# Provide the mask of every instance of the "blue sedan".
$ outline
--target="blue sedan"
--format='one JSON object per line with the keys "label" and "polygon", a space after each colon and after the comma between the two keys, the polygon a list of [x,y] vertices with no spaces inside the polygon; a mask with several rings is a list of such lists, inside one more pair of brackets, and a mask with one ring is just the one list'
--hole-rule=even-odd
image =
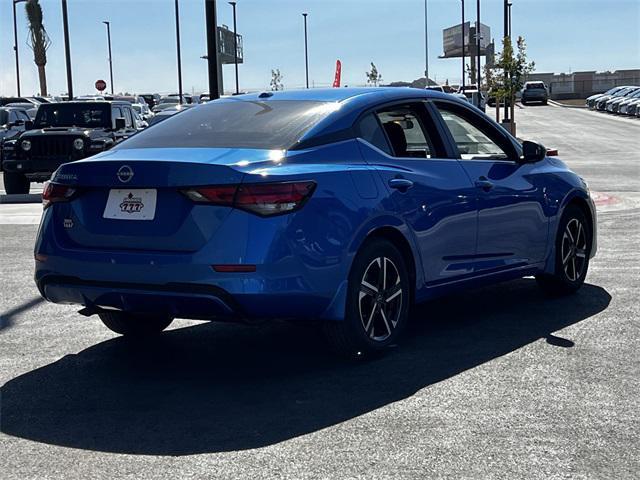
{"label": "blue sedan", "polygon": [[596,247],[596,215],[586,183],[541,145],[526,141],[521,143],[469,103],[439,92],[406,88],[340,89],[252,93],[214,101],[178,114],[126,140],[108,152],[61,166],[43,192],[44,211],[35,248],[35,281],[44,299],[56,303],[82,305],[81,315],[97,315],[113,332],[137,338],[160,333],[175,317],[252,322],[263,319],[320,320],[329,343],[346,356],[376,353],[395,343],[407,323],[412,305],[453,291],[533,275],[542,289],[552,295],[570,294],[581,288]]}

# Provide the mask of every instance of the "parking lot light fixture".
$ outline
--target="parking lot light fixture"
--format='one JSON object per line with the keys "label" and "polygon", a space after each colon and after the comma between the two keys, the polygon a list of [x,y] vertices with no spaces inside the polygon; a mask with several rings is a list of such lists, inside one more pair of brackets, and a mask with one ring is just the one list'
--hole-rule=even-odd
{"label": "parking lot light fixture", "polygon": [[103,21],[102,23],[106,25],[107,31],[108,46],[109,60],[110,79],[111,87],[111,93],[113,96],[114,92],[113,72],[112,65],[112,52],[111,45],[110,26],[110,22],[108,21]]}
{"label": "parking lot light fixture", "polygon": [[17,96],[20,97],[21,95],[20,83],[19,62],[18,42],[17,33],[17,23],[16,8],[16,4],[21,2],[25,2],[28,0],[13,0],[13,16],[14,38],[14,46],[15,56],[16,72],[16,76]]}
{"label": "parking lot light fixture", "polygon": [[308,55],[308,47],[307,24],[307,19],[308,13],[302,13],[302,14],[304,18],[304,35],[305,57],[305,65],[306,85],[307,90],[309,87],[309,78]]}
{"label": "parking lot light fixture", "polygon": [[465,85],[465,44],[466,40],[465,29],[465,7],[464,0],[461,0],[462,20],[461,26],[462,32],[462,53],[461,57],[462,69],[462,78],[461,82],[462,90],[464,93]]}
{"label": "parking lot light fixture", "polygon": [[232,6],[233,14],[233,22],[234,44],[234,54],[235,72],[236,94],[239,94],[239,84],[238,61],[238,52],[237,33],[236,10],[236,6],[237,2],[234,1],[227,2]]}
{"label": "parking lot light fixture", "polygon": [[181,65],[181,47],[180,43],[179,10],[179,5],[178,0],[175,0],[175,11],[176,33],[177,59],[178,86],[179,104],[183,104],[182,74]]}

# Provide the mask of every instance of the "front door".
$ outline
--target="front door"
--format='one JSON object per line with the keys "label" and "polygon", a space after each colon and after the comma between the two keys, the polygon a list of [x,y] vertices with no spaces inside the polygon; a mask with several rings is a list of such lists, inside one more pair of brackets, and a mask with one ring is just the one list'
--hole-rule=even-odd
{"label": "front door", "polygon": [[523,164],[519,162],[519,153],[506,135],[481,114],[449,102],[434,102],[458,149],[460,162],[475,187],[478,209],[478,231],[476,257],[476,272],[506,269],[538,263],[544,260],[548,236],[548,221],[544,211],[545,201],[544,186],[539,183],[540,177],[535,172],[539,165],[533,164]]}

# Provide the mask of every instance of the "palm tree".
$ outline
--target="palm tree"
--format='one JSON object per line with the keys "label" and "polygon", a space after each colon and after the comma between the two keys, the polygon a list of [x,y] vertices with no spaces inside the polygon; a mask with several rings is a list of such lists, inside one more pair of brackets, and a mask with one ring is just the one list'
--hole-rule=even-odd
{"label": "palm tree", "polygon": [[26,14],[29,24],[29,33],[28,44],[33,51],[34,55],[34,61],[38,68],[41,96],[47,96],[47,86],[45,68],[47,59],[46,54],[51,42],[43,23],[43,12],[38,0],[27,0],[25,7]]}

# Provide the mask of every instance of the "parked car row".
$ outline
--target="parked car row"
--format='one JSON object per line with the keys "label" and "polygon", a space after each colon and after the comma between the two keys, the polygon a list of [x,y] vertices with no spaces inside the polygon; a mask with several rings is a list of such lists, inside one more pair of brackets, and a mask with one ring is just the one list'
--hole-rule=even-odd
{"label": "parked car row", "polygon": [[586,105],[589,109],[623,115],[640,117],[640,86],[617,86],[601,94],[593,95],[586,99]]}

